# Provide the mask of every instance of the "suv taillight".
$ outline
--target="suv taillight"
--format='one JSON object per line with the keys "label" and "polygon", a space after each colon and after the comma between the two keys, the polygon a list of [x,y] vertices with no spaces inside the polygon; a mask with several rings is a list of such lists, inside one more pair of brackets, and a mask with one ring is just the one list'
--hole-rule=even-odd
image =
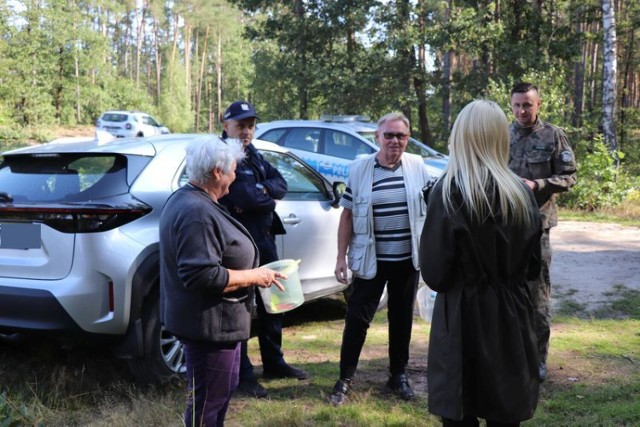
{"label": "suv taillight", "polygon": [[14,206],[0,206],[0,221],[26,221],[45,224],[54,229],[64,233],[87,233],[108,231],[133,221],[146,215],[152,210],[150,206],[143,204],[132,208],[110,207],[36,207]]}

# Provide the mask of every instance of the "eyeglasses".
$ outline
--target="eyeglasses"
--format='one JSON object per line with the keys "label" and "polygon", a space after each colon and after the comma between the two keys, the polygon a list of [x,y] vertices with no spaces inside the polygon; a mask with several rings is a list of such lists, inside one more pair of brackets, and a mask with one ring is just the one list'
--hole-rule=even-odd
{"label": "eyeglasses", "polygon": [[406,140],[409,136],[409,135],[404,133],[400,133],[384,132],[383,137],[388,140],[392,140],[394,137],[398,139],[400,141]]}

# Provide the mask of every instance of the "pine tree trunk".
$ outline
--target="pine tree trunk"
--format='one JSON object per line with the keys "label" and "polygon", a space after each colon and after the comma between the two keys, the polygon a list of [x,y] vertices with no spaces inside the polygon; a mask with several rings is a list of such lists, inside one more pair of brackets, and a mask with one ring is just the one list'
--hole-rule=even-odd
{"label": "pine tree trunk", "polygon": [[[595,41],[590,41],[590,49],[589,53],[590,61],[589,80],[590,93],[589,112],[592,113],[600,99],[598,95],[598,83],[597,72],[599,64],[599,44]],[[595,34],[599,31],[599,20],[591,24],[591,32]]]}
{"label": "pine tree trunk", "polygon": [[222,48],[221,35],[222,34],[218,33],[218,42],[217,49],[216,62],[215,66],[217,79],[216,83],[217,101],[217,113],[218,123],[223,123],[222,94],[222,54],[221,52]]}
{"label": "pine tree trunk", "polygon": [[191,32],[192,28],[190,24],[185,23],[184,28],[184,51],[185,59],[184,57],[185,65],[185,80],[186,92],[191,102],[191,48],[192,50],[191,41]]}
{"label": "pine tree trunk", "polygon": [[[418,122],[421,138],[420,138],[425,144],[432,145],[432,138],[429,126],[427,111],[427,104],[425,84],[426,80],[426,52],[425,45],[421,43],[418,46],[418,69],[414,79],[414,87],[418,104]],[[419,32],[424,34],[426,25],[426,20],[424,15],[421,12],[418,18]],[[422,4],[419,2],[418,11],[422,11]]]}
{"label": "pine tree trunk", "polygon": [[204,77],[204,72],[205,66],[208,41],[210,26],[208,24],[206,27],[205,34],[202,51],[198,81],[198,85],[196,89],[196,132],[199,132],[200,124],[201,103],[202,95],[202,89]]}
{"label": "pine tree trunk", "polygon": [[[453,53],[449,50],[442,53],[442,105],[443,125],[442,129],[445,135],[447,135],[450,127],[451,111],[451,73],[452,59]],[[453,6],[453,0],[449,0],[445,12],[445,22],[449,21],[451,10]]]}
{"label": "pine tree trunk", "polygon": [[154,15],[153,22],[155,55],[155,69],[156,91],[156,102],[159,103],[161,95],[161,69],[162,62],[160,54],[159,37],[158,21]]}
{"label": "pine tree trunk", "polygon": [[136,59],[135,80],[136,86],[139,86],[140,74],[140,70],[142,50],[142,46],[144,38],[144,33],[145,27],[144,23],[145,19],[145,6],[143,2],[142,8],[140,14],[140,19],[139,24],[137,28],[137,34],[136,55]]}
{"label": "pine tree trunk", "polygon": [[[582,51],[581,60],[574,63],[573,99],[574,107],[572,115],[572,125],[576,127],[580,126],[584,105],[584,78],[587,54],[587,43],[582,41]],[[576,33],[581,33],[584,24],[578,23],[575,29]]]}
{"label": "pine tree trunk", "polygon": [[[303,74],[302,78],[298,82],[298,88],[299,116],[302,119],[308,119],[308,88],[307,81]],[[304,36],[299,38],[296,54],[298,58],[298,65],[306,64],[306,56],[307,56],[305,39]],[[300,22],[304,21],[304,0],[295,0],[295,10],[296,20]]]}
{"label": "pine tree trunk", "polygon": [[76,83],[76,120],[78,124],[81,123],[81,104],[80,93],[81,95],[80,86],[80,78],[79,67],[77,46],[74,50],[74,75]]}

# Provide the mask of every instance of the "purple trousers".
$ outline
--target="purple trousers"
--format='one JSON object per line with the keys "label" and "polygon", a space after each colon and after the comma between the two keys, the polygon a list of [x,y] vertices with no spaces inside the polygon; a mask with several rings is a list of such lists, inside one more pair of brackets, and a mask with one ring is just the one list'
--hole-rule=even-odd
{"label": "purple trousers", "polygon": [[217,426],[223,426],[231,395],[236,390],[239,380],[240,352],[240,343],[218,343],[186,340],[182,339],[185,349],[188,386],[187,406],[185,414],[185,423],[186,427]]}

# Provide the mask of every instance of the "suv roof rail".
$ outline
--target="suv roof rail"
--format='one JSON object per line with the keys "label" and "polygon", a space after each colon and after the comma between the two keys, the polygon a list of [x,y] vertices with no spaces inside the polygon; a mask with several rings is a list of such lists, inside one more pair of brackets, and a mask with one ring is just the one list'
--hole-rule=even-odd
{"label": "suv roof rail", "polygon": [[352,122],[370,122],[371,120],[369,116],[363,115],[322,115],[320,120],[327,122],[341,123]]}

